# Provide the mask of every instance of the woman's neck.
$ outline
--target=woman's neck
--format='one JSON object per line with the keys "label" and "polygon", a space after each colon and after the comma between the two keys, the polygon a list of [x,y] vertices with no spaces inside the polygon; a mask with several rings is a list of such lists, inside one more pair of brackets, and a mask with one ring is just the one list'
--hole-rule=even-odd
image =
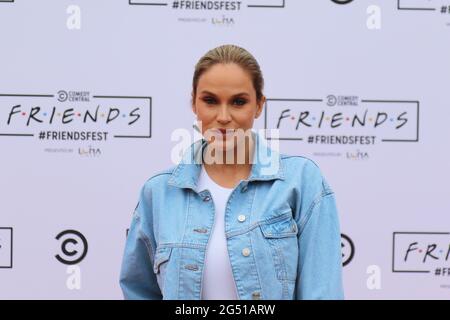
{"label": "woman's neck", "polygon": [[[221,156],[217,157],[213,153],[211,157],[214,160],[207,159],[203,163],[205,168],[210,175],[221,175],[229,177],[242,178],[246,178],[250,173],[252,165],[255,146],[254,138],[250,136],[248,140],[244,138],[244,141],[233,150],[224,150]],[[209,144],[205,147],[206,151],[206,154],[211,155],[209,151]],[[244,149],[244,157],[241,156]],[[211,152],[217,151],[217,148]],[[248,143],[244,142],[248,141]]]}

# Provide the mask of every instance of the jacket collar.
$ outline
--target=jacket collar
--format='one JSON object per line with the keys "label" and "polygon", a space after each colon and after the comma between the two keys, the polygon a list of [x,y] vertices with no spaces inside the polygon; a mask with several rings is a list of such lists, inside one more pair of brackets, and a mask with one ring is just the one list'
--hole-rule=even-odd
{"label": "jacket collar", "polygon": [[[252,130],[251,132],[253,137],[255,150],[254,151],[251,171],[246,183],[253,181],[265,181],[279,179],[284,180],[284,176],[280,154],[276,151],[267,146],[262,137]],[[182,159],[173,171],[168,181],[168,184],[180,188],[189,188],[196,190],[202,163],[202,159],[203,151],[207,143],[206,139],[202,138],[189,145],[191,146],[184,152]]]}

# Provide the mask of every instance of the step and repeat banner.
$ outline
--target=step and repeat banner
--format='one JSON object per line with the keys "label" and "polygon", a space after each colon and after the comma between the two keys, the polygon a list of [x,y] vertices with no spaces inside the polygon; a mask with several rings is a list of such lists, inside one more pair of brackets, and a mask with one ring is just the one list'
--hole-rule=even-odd
{"label": "step and repeat banner", "polygon": [[177,144],[172,135],[177,129],[185,129],[195,141],[192,126],[195,119],[190,106],[191,82],[195,64],[206,51],[221,44],[237,44],[249,50],[259,61],[265,78],[266,111],[255,122],[254,130],[279,129],[278,142],[282,153],[306,156],[317,162],[336,194],[341,222],[345,293],[347,299],[450,299],[450,150],[450,102],[450,0],[244,0],[238,1],[114,0],[0,0],[0,299],[122,299],[118,280],[120,265],[127,232],[141,187],[150,176],[173,165],[172,150]]}

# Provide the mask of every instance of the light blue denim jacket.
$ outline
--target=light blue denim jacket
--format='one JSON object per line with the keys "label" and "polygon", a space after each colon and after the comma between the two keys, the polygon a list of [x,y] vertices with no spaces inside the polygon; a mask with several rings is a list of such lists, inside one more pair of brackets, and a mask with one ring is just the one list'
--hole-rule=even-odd
{"label": "light blue denim jacket", "polygon": [[[269,147],[265,139],[252,131],[255,143],[255,149],[252,167],[248,179],[240,181],[230,194],[225,211],[225,230],[229,257],[239,299],[295,300],[300,299],[343,299],[341,241],[338,215],[333,191],[327,183],[316,164],[307,158],[281,154]],[[126,299],[146,299],[201,300],[202,280],[206,250],[213,225],[215,212],[213,200],[209,191],[196,189],[202,161],[202,151],[207,142],[202,139],[193,143],[184,154],[181,162],[169,169],[153,175],[142,188],[138,204],[134,212],[126,242],[120,276],[120,285]]]}

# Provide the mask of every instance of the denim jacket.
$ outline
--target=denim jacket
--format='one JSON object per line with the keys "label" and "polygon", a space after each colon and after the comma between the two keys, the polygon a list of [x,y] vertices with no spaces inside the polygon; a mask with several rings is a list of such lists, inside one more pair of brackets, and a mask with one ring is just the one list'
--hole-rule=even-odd
{"label": "denim jacket", "polygon": [[[239,299],[295,300],[300,299],[343,299],[341,243],[339,221],[334,194],[314,162],[304,157],[281,154],[266,145],[264,138],[253,132],[255,149],[250,176],[235,186],[228,199],[225,211],[225,231],[229,258],[237,292]],[[184,154],[179,164],[154,175],[146,182],[141,190],[139,201],[133,215],[126,242],[120,275],[120,285],[125,299],[144,299],[201,300],[202,280],[206,250],[214,221],[214,204],[209,190],[197,190],[197,182],[202,163],[201,157],[206,141],[201,139],[192,144]]]}

